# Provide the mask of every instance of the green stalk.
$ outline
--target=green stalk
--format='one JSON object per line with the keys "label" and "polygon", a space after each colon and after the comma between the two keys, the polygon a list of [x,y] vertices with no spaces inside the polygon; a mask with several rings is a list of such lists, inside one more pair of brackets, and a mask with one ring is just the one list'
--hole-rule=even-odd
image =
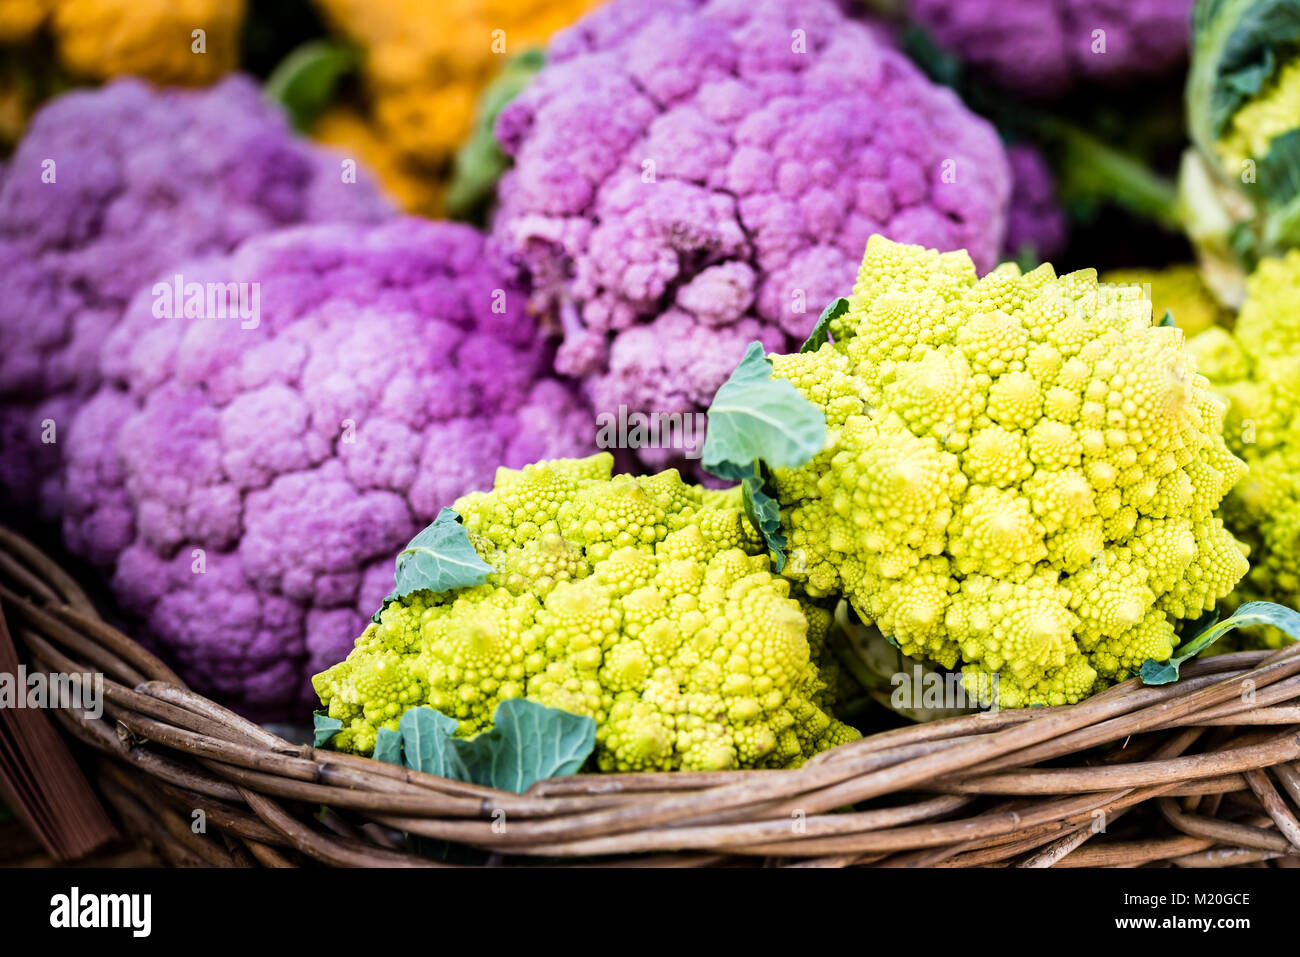
{"label": "green stalk", "polygon": [[1064,201],[1091,204],[1110,201],[1136,216],[1154,221],[1172,230],[1180,230],[1182,225],[1177,206],[1177,189],[1175,183],[1157,174],[1138,159],[1105,143],[1080,129],[1052,118],[1037,117],[1029,122],[1059,147],[1061,154],[1058,166],[1060,177],[1058,187]]}

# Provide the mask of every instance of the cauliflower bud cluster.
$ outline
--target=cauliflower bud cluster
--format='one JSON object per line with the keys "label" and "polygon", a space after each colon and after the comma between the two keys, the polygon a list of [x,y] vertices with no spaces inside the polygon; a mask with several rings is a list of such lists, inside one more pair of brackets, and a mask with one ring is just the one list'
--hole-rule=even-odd
{"label": "cauliflower bud cluster", "polygon": [[520,465],[540,457],[592,452],[590,412],[550,372],[550,347],[525,309],[525,294],[505,281],[485,251],[482,235],[467,226],[402,217],[374,226],[347,224],[307,226],[257,236],[227,255],[177,268],[186,280],[237,291],[257,304],[253,317],[159,317],[157,289],[142,289],[103,348],[104,387],[80,410],[69,431],[65,539],[74,551],[112,569],[111,585],[121,605],[141,617],[154,638],[189,683],[252,715],[291,714],[312,696],[307,677],[340,657],[391,583],[391,556],[446,503],[469,490],[489,487],[497,463]]}
{"label": "cauliflower bud cluster", "polygon": [[345,179],[340,158],[294,138],[284,118],[249,78],[236,75],[204,90],[157,89],[131,77],[61,96],[39,110],[11,161],[0,171],[0,462],[0,505],[31,506],[37,498],[50,518],[61,510],[60,457],[72,415],[100,384],[99,350],[119,321],[130,297],[181,260],[224,253],[254,234],[303,222],[378,221],[393,214],[363,172]]}
{"label": "cauliflower bud cluster", "polygon": [[804,467],[775,471],[790,556],[785,571],[812,595],[842,594],[909,655],[961,670],[969,690],[984,696],[994,673],[1000,706],[1072,703],[1138,669],[1146,659],[1166,660],[1177,641],[1174,620],[1197,617],[1230,591],[1247,570],[1243,548],[1214,513],[1245,469],[1222,440],[1225,409],[1186,351],[1178,328],[1152,324],[1151,306],[1134,288],[1100,285],[1092,269],[1059,276],[1046,263],[1026,274],[1007,263],[981,279],[965,252],[941,253],[872,237],[849,306],[830,326],[831,342],[807,353],[773,357],[774,370],[825,412],[830,437],[826,448]]}
{"label": "cauliflower bud cluster", "polygon": [[[1217,327],[1192,338],[1189,346],[1205,373],[1229,402],[1225,433],[1229,447],[1248,463],[1249,473],[1231,492],[1224,503],[1224,522],[1251,546],[1251,570],[1234,597],[1239,600],[1263,599],[1294,607],[1300,606],[1300,251],[1292,251],[1283,257],[1264,259],[1246,282],[1246,298],[1232,333]],[[1283,631],[1269,628],[1264,634],[1271,645],[1286,640]]]}
{"label": "cauliflower bud cluster", "polygon": [[[998,261],[1012,185],[1006,156],[993,127],[967,110],[953,92],[930,83],[903,55],[829,0],[613,0],[554,37],[541,73],[499,115],[495,132],[515,166],[502,178],[493,237],[529,272],[537,305],[561,318],[565,336],[556,361],[560,372],[582,377],[597,409],[686,414],[705,409],[749,341],[779,351],[798,344],[814,324],[820,306],[850,282],[861,251],[872,232],[946,249],[965,248],[984,270]],[[673,456],[647,450],[641,457],[657,465]]]}
{"label": "cauliflower bud cluster", "polygon": [[745,518],[738,494],[713,492],[683,483],[675,469],[647,477],[611,476],[613,458],[602,452],[586,459],[547,461],[498,473],[493,491],[467,495],[454,503],[477,553],[493,570],[485,584],[441,593],[418,591],[386,605],[345,660],[312,679],[329,716],[344,722],[333,746],[368,754],[381,727],[396,729],[402,712],[424,704],[459,720],[458,734],[470,736],[488,727],[499,701],[520,697],[596,720],[596,759],[602,771],[792,767],[819,751],[858,737],[856,732],[829,715],[826,686],[817,666],[831,622],[830,612],[792,598],[790,582],[772,574],[760,540]]}

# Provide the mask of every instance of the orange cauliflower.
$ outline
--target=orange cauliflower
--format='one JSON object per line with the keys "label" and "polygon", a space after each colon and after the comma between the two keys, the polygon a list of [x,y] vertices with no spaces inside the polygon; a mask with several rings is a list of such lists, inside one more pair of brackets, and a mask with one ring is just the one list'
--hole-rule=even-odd
{"label": "orange cauliflower", "polygon": [[[368,158],[395,199],[412,211],[441,214],[441,183],[446,177],[453,154],[471,132],[481,91],[509,59],[529,48],[543,45],[550,35],[596,5],[598,0],[443,0],[431,6],[407,0],[317,0],[331,26],[363,49],[363,85],[369,104],[368,123],[343,123],[328,114],[312,132],[320,140],[352,148]],[[414,179],[437,180],[438,187],[414,188]]]}
{"label": "orange cauliflower", "polygon": [[101,81],[122,74],[138,74],[158,84],[199,85],[210,83],[236,67],[245,8],[245,0],[0,0],[0,43],[23,43],[31,41],[43,28],[49,31],[62,66],[80,76]]}

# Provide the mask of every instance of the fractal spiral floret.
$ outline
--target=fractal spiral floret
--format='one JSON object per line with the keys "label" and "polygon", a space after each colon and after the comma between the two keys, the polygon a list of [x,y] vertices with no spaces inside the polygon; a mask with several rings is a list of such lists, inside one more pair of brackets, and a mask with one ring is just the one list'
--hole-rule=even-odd
{"label": "fractal spiral floret", "polygon": [[826,449],[803,467],[775,471],[790,556],[785,572],[812,596],[841,595],[909,655],[961,670],[968,687],[984,688],[995,673],[997,700],[1002,707],[1072,703],[1136,670],[1147,659],[1165,660],[1176,643],[1175,620],[1200,617],[1246,573],[1245,552],[1214,511],[1246,469],[1222,440],[1225,406],[1197,372],[1178,328],[1153,324],[1150,303],[1135,288],[1100,285],[1092,269],[1059,276],[1046,264],[1025,274],[1009,263],[980,278],[965,252],[941,253],[872,237],[847,310],[829,325],[832,341],[809,353],[773,357],[774,370],[825,412],[829,434]]}

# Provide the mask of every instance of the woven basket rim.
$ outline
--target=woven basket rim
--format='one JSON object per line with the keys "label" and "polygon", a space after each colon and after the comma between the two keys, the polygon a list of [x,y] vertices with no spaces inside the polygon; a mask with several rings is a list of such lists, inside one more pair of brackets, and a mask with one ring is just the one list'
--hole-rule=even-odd
{"label": "woven basket rim", "polygon": [[[406,849],[399,831],[487,851],[486,862],[649,864],[940,865],[1092,866],[1160,862],[1217,867],[1300,855],[1300,643],[1276,652],[1241,652],[1190,662],[1176,684],[1147,688],[1132,678],[1076,705],[980,713],[880,732],[837,747],[792,770],[587,774],[541,781],[521,795],[441,778],[365,758],[293,744],[190,689],[157,657],[102,619],[74,578],[31,542],[0,526],[0,602],[31,667],[62,673],[97,671],[104,674],[104,715],[96,719],[66,709],[53,712],[65,732],[95,752],[99,792],[133,830],[146,836],[172,863],[281,866],[310,861],[339,866],[448,866]],[[1093,840],[1136,806],[1154,807],[1158,823],[1132,840]],[[192,833],[190,815],[201,808],[215,837]]]}

